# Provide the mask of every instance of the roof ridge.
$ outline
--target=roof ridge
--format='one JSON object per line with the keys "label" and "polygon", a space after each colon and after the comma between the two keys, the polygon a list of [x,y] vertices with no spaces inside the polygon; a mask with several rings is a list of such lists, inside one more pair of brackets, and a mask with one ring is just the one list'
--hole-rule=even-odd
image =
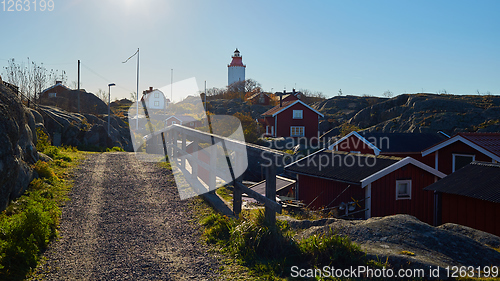
{"label": "roof ridge", "polygon": [[496,163],[480,161],[474,161],[469,164],[473,165],[484,166],[490,167],[493,167],[500,168],[500,163]]}

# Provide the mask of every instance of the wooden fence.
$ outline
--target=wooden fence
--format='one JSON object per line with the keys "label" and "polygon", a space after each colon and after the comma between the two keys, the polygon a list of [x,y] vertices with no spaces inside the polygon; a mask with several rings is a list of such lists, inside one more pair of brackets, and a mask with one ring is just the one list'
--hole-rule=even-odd
{"label": "wooden fence", "polygon": [[[245,164],[247,147],[245,142],[240,141],[197,130],[176,124],[174,124],[163,129],[154,132],[144,137],[147,141],[146,153],[158,153],[160,148],[164,155],[169,155],[169,161],[183,172],[187,181],[190,181],[191,186],[198,186],[195,192],[201,194],[213,190],[216,186],[217,179],[220,178],[228,183],[232,182],[234,187],[233,198],[233,214],[238,217],[242,209],[242,195],[245,194],[261,203],[265,205],[265,214],[266,218],[269,222],[274,223],[276,219],[276,213],[281,213],[281,205],[276,202],[276,168],[273,164],[267,167],[266,176],[266,195],[264,196],[242,184],[242,175],[247,166]],[[218,168],[217,157],[217,149],[222,148],[230,173],[230,178]],[[203,186],[208,187],[206,190],[199,190],[199,182],[204,182]],[[210,151],[209,157],[204,156],[203,150]],[[237,161],[231,161],[230,155]],[[205,147],[202,151],[201,147]]]}

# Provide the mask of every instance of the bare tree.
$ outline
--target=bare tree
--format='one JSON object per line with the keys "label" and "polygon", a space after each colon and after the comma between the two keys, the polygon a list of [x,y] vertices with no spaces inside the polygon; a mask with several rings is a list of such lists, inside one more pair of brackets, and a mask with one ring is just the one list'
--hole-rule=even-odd
{"label": "bare tree", "polygon": [[99,88],[96,94],[94,94],[104,102],[107,104],[108,102],[108,94],[103,90]]}
{"label": "bare tree", "polygon": [[392,92],[389,90],[388,90],[384,92],[383,95],[384,97],[388,98],[392,98],[394,96],[393,92]]}
{"label": "bare tree", "polygon": [[[52,68],[50,72],[44,67],[43,63],[39,65],[33,61],[28,60],[28,64],[27,66],[23,63],[16,63],[15,59],[13,58],[8,61],[8,65],[4,69],[6,80],[8,82],[19,87],[19,91],[29,98],[32,99],[50,84],[55,83],[57,70],[55,72]],[[67,78],[65,71],[62,71],[61,80],[66,82]]]}
{"label": "bare tree", "polygon": [[130,99],[132,102],[136,102],[137,101],[137,97],[136,92],[131,92],[130,95]]}

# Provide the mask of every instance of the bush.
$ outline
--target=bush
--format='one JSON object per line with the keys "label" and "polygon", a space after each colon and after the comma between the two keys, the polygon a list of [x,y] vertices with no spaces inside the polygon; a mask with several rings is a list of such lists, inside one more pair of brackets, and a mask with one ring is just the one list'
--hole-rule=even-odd
{"label": "bush", "polygon": [[60,154],[60,151],[58,147],[54,146],[47,146],[43,151],[43,153],[54,159],[54,158]]}
{"label": "bush", "polygon": [[57,178],[54,172],[47,162],[41,161],[40,160],[35,163],[34,168],[35,170],[41,178],[51,179],[52,178]]}
{"label": "bush", "polygon": [[341,236],[334,233],[330,230],[328,233],[320,235],[315,235],[301,241],[299,245],[302,253],[307,256],[312,265],[334,265],[340,268],[345,267],[362,265],[366,264],[366,255],[359,246],[351,242],[350,238],[346,236]]}
{"label": "bush", "polygon": [[205,218],[201,221],[202,225],[207,227],[204,234],[206,242],[211,243],[226,244],[230,238],[232,230],[234,227],[234,222],[230,220],[227,216],[223,216],[218,213],[209,216]]}
{"label": "bush", "polygon": [[37,143],[36,147],[37,151],[44,151],[47,147],[51,145],[49,141],[49,137],[48,136],[41,128],[37,128],[36,131],[37,139]]}
{"label": "bush", "polygon": [[106,150],[106,152],[124,152],[124,149],[120,147],[116,147],[116,146],[110,149],[111,148],[108,148]]}

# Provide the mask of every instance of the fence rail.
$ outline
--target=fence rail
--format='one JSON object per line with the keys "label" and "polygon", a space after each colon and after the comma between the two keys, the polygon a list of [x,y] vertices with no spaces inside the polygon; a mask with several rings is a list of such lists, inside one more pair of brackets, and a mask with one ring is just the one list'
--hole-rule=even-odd
{"label": "fence rail", "polygon": [[[236,174],[243,175],[244,169],[242,159],[246,159],[246,154],[247,144],[244,142],[197,130],[176,124],[167,127],[149,134],[145,138],[147,143],[146,152],[151,153],[158,153],[161,149],[164,155],[171,155],[170,162],[175,162],[175,166],[181,169],[184,173],[188,172],[187,181],[203,182],[210,188],[216,186],[217,178],[221,178],[228,182],[233,182],[234,189],[233,196],[233,213],[237,218],[241,212],[242,206],[242,194],[244,193],[253,198],[259,202],[264,204],[266,219],[271,222],[275,222],[276,218],[276,213],[281,213],[282,209],[280,204],[276,202],[276,168],[273,164],[267,168],[266,177],[266,197],[242,184],[242,176],[235,176]],[[223,174],[217,167],[216,148],[216,143],[221,143],[222,145],[228,166],[231,171],[231,178],[227,178],[228,174]],[[212,145],[204,149],[210,151],[209,157],[204,156],[201,152],[200,144]],[[231,153],[236,161],[232,161],[228,158]],[[191,167],[190,172],[187,168],[188,164]]]}

